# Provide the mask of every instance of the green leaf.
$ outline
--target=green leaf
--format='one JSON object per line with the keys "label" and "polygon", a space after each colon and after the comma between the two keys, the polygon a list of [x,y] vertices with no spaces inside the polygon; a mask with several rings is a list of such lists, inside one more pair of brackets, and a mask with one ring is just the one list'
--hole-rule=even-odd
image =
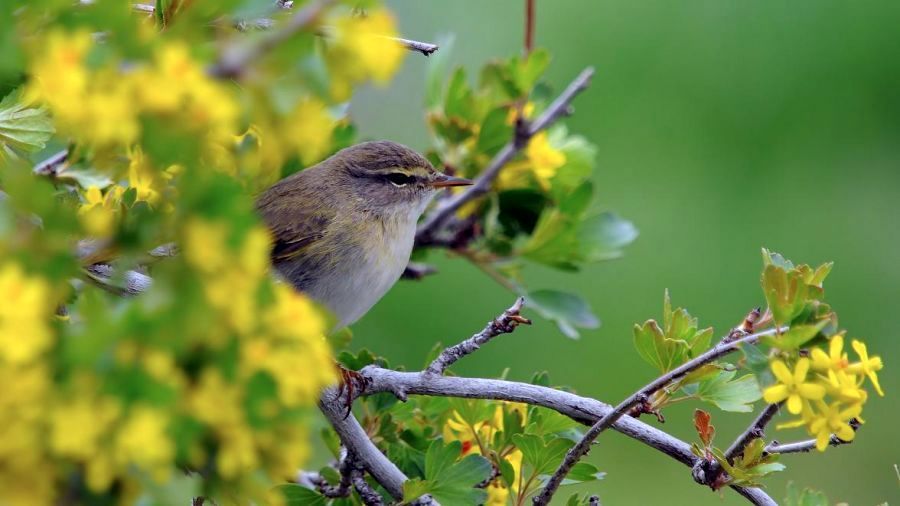
{"label": "green leaf", "polygon": [[114,183],[105,173],[89,169],[76,169],[68,168],[57,173],[56,179],[64,182],[68,181],[76,184],[85,189],[92,187],[96,187],[102,190]]}
{"label": "green leaf", "polygon": [[795,270],[787,271],[773,263],[764,267],[761,281],[765,297],[776,323],[780,325],[788,324],[803,311],[809,295],[809,288],[802,278],[801,274]]}
{"label": "green leaf", "polygon": [[805,324],[793,325],[786,331],[779,335],[771,335],[763,336],[762,340],[766,344],[784,351],[792,351],[799,348],[817,336],[823,328],[829,324],[831,320],[823,320],[816,324]]}
{"label": "green leaf", "polygon": [[473,105],[472,91],[468,83],[465,70],[460,66],[454,72],[448,85],[444,106],[444,113],[449,118],[456,117],[468,121],[472,119]]}
{"label": "green leaf", "polygon": [[716,376],[696,384],[685,386],[684,391],[690,395],[697,395],[700,400],[712,403],[724,411],[741,412],[748,412],[752,410],[752,403],[761,398],[762,394],[755,378],[751,373],[734,380],[737,371],[722,371]]}
{"label": "green leaf", "polygon": [[482,122],[476,146],[477,150],[491,156],[497,153],[513,136],[513,126],[507,123],[507,119],[509,108],[505,106],[500,106],[490,111]]}
{"label": "green leaf", "polygon": [[404,498],[411,499],[428,493],[441,504],[479,504],[486,496],[485,491],[473,487],[488,477],[491,471],[491,465],[485,458],[479,455],[470,455],[457,462],[457,458],[461,455],[462,446],[458,440],[444,446],[443,439],[435,439],[426,453],[425,460],[425,480],[416,482],[411,486],[408,494],[406,484],[404,488]]}
{"label": "green leaf", "polygon": [[32,108],[21,102],[21,92],[17,90],[6,95],[0,103],[0,148],[5,147],[24,152],[35,152],[45,147],[45,143],[55,131],[47,111],[42,108]]}
{"label": "green leaf", "polygon": [[579,250],[584,261],[593,262],[617,258],[622,256],[622,248],[636,239],[638,235],[637,228],[630,221],[623,219],[614,213],[608,212],[586,218],[581,224],[578,236],[580,240]]}
{"label": "green leaf", "polygon": [[526,295],[527,304],[543,317],[556,323],[561,332],[568,337],[575,339],[580,336],[575,327],[591,329],[597,328],[600,323],[598,318],[592,311],[588,303],[578,296],[573,294],[554,290],[537,290]]}
{"label": "green leaf", "polygon": [[297,484],[283,484],[275,487],[284,497],[286,506],[325,506],[327,503],[327,499],[316,491]]}
{"label": "green leaf", "polygon": [[793,482],[789,482],[787,486],[787,493],[783,503],[784,506],[829,506],[829,501],[827,497],[823,492],[807,488],[800,490]]}
{"label": "green leaf", "polygon": [[606,473],[602,472],[594,465],[586,462],[579,462],[574,465],[561,484],[565,485],[581,483],[600,480],[604,477]]}
{"label": "green leaf", "polygon": [[663,324],[662,328],[655,320],[648,320],[642,326],[636,324],[633,331],[635,347],[642,358],[662,372],[666,372],[688,359],[698,355],[708,348],[712,333],[712,328],[698,330],[698,320],[694,318],[683,308],[672,310],[671,301],[667,290],[664,297]]}
{"label": "green leaf", "polygon": [[524,461],[531,466],[535,475],[547,474],[556,468],[572,444],[571,441],[561,438],[553,438],[549,442],[545,442],[541,437],[530,434],[517,434],[513,439],[517,448],[522,452]]}
{"label": "green leaf", "polygon": [[550,52],[543,48],[537,48],[530,53],[524,60],[516,66],[515,72],[516,84],[523,93],[529,92],[534,86],[539,78],[545,71],[550,61]]}

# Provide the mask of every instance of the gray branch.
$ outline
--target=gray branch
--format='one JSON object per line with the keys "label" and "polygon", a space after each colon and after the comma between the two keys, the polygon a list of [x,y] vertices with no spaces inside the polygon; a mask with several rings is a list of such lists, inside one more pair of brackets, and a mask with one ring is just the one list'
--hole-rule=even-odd
{"label": "gray branch", "polygon": [[[803,453],[808,452],[816,448],[817,439],[810,439],[791,443],[779,444],[776,440],[769,444],[764,450],[769,453],[776,453],[780,454],[791,453]],[[839,446],[853,443],[852,442],[840,439],[837,435],[831,434],[829,441],[829,446]],[[859,420],[854,418],[850,420],[849,424],[854,431],[858,430],[861,424]]]}
{"label": "gray branch", "polygon": [[319,400],[319,407],[337,433],[345,447],[372,476],[379,483],[398,501],[403,499],[403,483],[408,479],[401,470],[384,455],[375,445],[353,415],[346,412],[343,398],[335,388],[330,388],[325,390]]}
{"label": "gray branch", "polygon": [[[499,400],[524,403],[554,410],[582,424],[589,425],[603,418],[614,410],[611,406],[597,400],[568,392],[547,387],[511,381],[477,378],[438,376],[421,372],[400,372],[372,366],[368,366],[360,371],[366,383],[361,395],[369,395],[386,392],[393,393],[403,399],[408,395],[418,395]],[[613,429],[654,449],[691,468],[697,460],[687,443],[632,417],[626,416],[619,418],[611,424]],[[774,501],[761,489],[748,487],[731,487],[754,504],[763,505],[775,505]]]}
{"label": "gray branch", "polygon": [[530,321],[519,314],[525,302],[524,297],[518,297],[514,304],[497,317],[492,320],[478,333],[458,344],[444,349],[436,359],[426,369],[427,374],[441,375],[450,366],[461,358],[474,352],[482,345],[499,335],[513,332],[519,324],[530,324]]}
{"label": "gray branch", "polygon": [[419,52],[427,57],[438,50],[439,46],[435,44],[413,40],[396,37],[390,37],[390,39],[396,41],[408,50]]}
{"label": "gray branch", "polygon": [[605,430],[611,426],[634,406],[647,400],[649,396],[673,381],[680,378],[696,369],[736,350],[743,344],[755,344],[761,336],[774,334],[779,330],[783,332],[786,328],[779,329],[774,328],[769,330],[753,334],[733,341],[720,343],[704,353],[655,379],[624,400],[613,409],[595,422],[578,443],[569,450],[559,467],[550,478],[541,492],[533,501],[535,505],[546,506],[572,467],[588,452],[593,441]]}
{"label": "gray branch", "polygon": [[487,193],[502,168],[526,146],[531,137],[553,124],[559,117],[569,114],[571,101],[582,91],[588,87],[595,70],[590,66],[579,74],[568,86],[533,123],[520,125],[515,135],[494,157],[485,169],[476,179],[474,184],[458,195],[441,201],[418,228],[416,238],[417,244],[428,244],[432,242],[442,226],[455,212],[468,202]]}

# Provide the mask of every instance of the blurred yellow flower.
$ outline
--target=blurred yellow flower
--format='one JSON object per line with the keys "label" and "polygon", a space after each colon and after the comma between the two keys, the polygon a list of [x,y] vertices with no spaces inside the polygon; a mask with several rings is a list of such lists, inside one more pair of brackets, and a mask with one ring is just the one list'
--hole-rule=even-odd
{"label": "blurred yellow flower", "polygon": [[129,151],[128,183],[131,188],[135,188],[137,195],[137,200],[144,201],[152,205],[156,204],[160,201],[161,177],[152,166],[149,160],[145,155],[140,147],[137,146]]}
{"label": "blurred yellow flower", "polygon": [[299,102],[285,120],[283,131],[284,143],[297,152],[301,160],[305,165],[309,165],[322,159],[330,151],[335,121],[329,113],[325,104],[321,101],[313,97],[306,97]]}
{"label": "blurred yellow flower", "polygon": [[121,186],[113,185],[107,189],[105,196],[99,187],[93,186],[88,187],[82,194],[85,202],[79,207],[78,214],[79,220],[87,233],[94,237],[108,237],[113,233],[118,217],[119,204],[124,190]]}
{"label": "blurred yellow flower", "polygon": [[349,99],[352,84],[363,81],[370,78],[379,84],[385,84],[396,72],[406,52],[396,41],[389,38],[397,35],[395,20],[389,12],[383,9],[376,9],[363,16],[348,14],[342,15],[332,20],[333,32],[326,49],[326,60],[332,79],[332,94],[337,101]]}
{"label": "blurred yellow flower", "polygon": [[90,459],[97,453],[101,438],[107,434],[112,424],[120,414],[121,410],[119,403],[111,398],[95,398],[85,395],[78,395],[63,400],[54,407],[51,420],[50,447],[58,454],[79,459]]}
{"label": "blurred yellow flower", "polygon": [[175,450],[173,442],[167,433],[169,420],[167,414],[157,409],[144,406],[132,407],[125,422],[116,435],[115,447],[116,451],[116,460],[123,465],[132,464],[141,469],[148,472],[155,480],[162,482],[167,479],[171,471]]}
{"label": "blurred yellow flower", "polygon": [[7,361],[20,364],[32,361],[52,345],[54,336],[49,324],[56,303],[50,298],[51,294],[50,287],[44,279],[27,275],[17,263],[9,261],[0,266],[0,307],[0,361]]}
{"label": "blurred yellow flower", "polygon": [[556,174],[558,169],[567,163],[565,154],[550,143],[546,132],[542,131],[532,137],[525,149],[525,159],[520,160],[507,164],[500,173],[497,180],[497,187],[504,190],[508,189],[527,188],[535,183],[544,191],[549,190],[551,180]]}
{"label": "blurred yellow flower", "polygon": [[801,414],[802,399],[817,400],[822,399],[826,392],[825,387],[812,382],[808,382],[806,378],[809,370],[810,362],[808,358],[800,358],[797,363],[792,373],[782,360],[774,360],[771,365],[771,370],[779,382],[765,389],[763,396],[766,402],[773,404],[787,400],[788,411],[793,414]]}

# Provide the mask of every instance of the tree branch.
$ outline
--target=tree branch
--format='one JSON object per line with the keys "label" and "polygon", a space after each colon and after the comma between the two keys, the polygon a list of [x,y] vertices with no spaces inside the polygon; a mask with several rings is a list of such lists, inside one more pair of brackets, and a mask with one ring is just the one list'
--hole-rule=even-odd
{"label": "tree branch", "polygon": [[380,451],[371,440],[354,416],[346,413],[343,398],[337,389],[333,387],[324,391],[319,400],[319,407],[337,433],[345,447],[373,477],[379,483],[398,501],[403,499],[403,484],[407,479],[403,472],[384,455]]}
{"label": "tree branch", "polygon": [[655,379],[617,405],[614,409],[602,417],[587,431],[579,442],[569,450],[563,461],[547,483],[539,495],[534,498],[534,505],[546,506],[572,467],[588,452],[593,441],[605,430],[611,426],[629,410],[635,405],[645,401],[651,395],[664,386],[696,369],[738,349],[741,344],[754,344],[761,336],[773,334],[787,329],[771,329],[732,341],[718,344],[706,352]]}
{"label": "tree branch", "polygon": [[[769,444],[764,450],[765,452],[782,454],[789,453],[803,453],[808,452],[816,448],[817,439],[810,439],[791,443],[779,444],[776,440]],[[831,434],[828,445],[833,446],[839,446],[853,443],[850,441],[843,440],[833,434]],[[849,423],[850,427],[856,432],[861,424],[859,420],[854,418]]]}
{"label": "tree branch", "polygon": [[436,359],[426,369],[427,374],[441,375],[451,365],[461,358],[478,350],[481,346],[500,334],[512,333],[519,324],[531,324],[531,321],[521,316],[520,313],[525,301],[523,297],[518,297],[514,304],[497,317],[491,321],[478,333],[458,344],[444,349]]}
{"label": "tree branch", "polygon": [[435,44],[402,38],[396,37],[388,37],[397,42],[407,49],[413,51],[419,52],[427,57],[438,50],[439,46]]}
{"label": "tree branch", "polygon": [[494,157],[485,169],[476,179],[474,184],[458,195],[441,201],[433,211],[429,213],[417,231],[416,242],[420,245],[430,244],[435,238],[446,221],[467,202],[487,193],[500,171],[519,151],[525,147],[533,136],[548,127],[560,117],[570,113],[570,103],[578,94],[589,86],[594,70],[591,66],[580,73],[544,112],[532,123],[517,129],[516,134]]}
{"label": "tree branch", "polygon": [[730,463],[733,459],[742,454],[745,448],[753,439],[762,438],[765,436],[764,430],[766,426],[778,412],[782,403],[768,404],[766,407],[749,426],[728,448],[724,454]]}

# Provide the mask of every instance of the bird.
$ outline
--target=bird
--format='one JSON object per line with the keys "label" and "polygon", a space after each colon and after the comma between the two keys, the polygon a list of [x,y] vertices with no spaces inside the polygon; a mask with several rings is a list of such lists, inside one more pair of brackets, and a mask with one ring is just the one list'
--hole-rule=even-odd
{"label": "bird", "polygon": [[391,141],[382,140],[359,143],[341,150],[318,164],[282,179],[261,193],[256,200],[256,208],[262,220],[272,233],[271,261],[277,276],[328,309],[335,317],[334,331],[349,326],[361,318],[384,296],[400,277],[408,263],[414,244],[417,222],[438,191],[444,188],[473,184],[471,180],[447,175],[436,170],[424,156],[405,146]]}

